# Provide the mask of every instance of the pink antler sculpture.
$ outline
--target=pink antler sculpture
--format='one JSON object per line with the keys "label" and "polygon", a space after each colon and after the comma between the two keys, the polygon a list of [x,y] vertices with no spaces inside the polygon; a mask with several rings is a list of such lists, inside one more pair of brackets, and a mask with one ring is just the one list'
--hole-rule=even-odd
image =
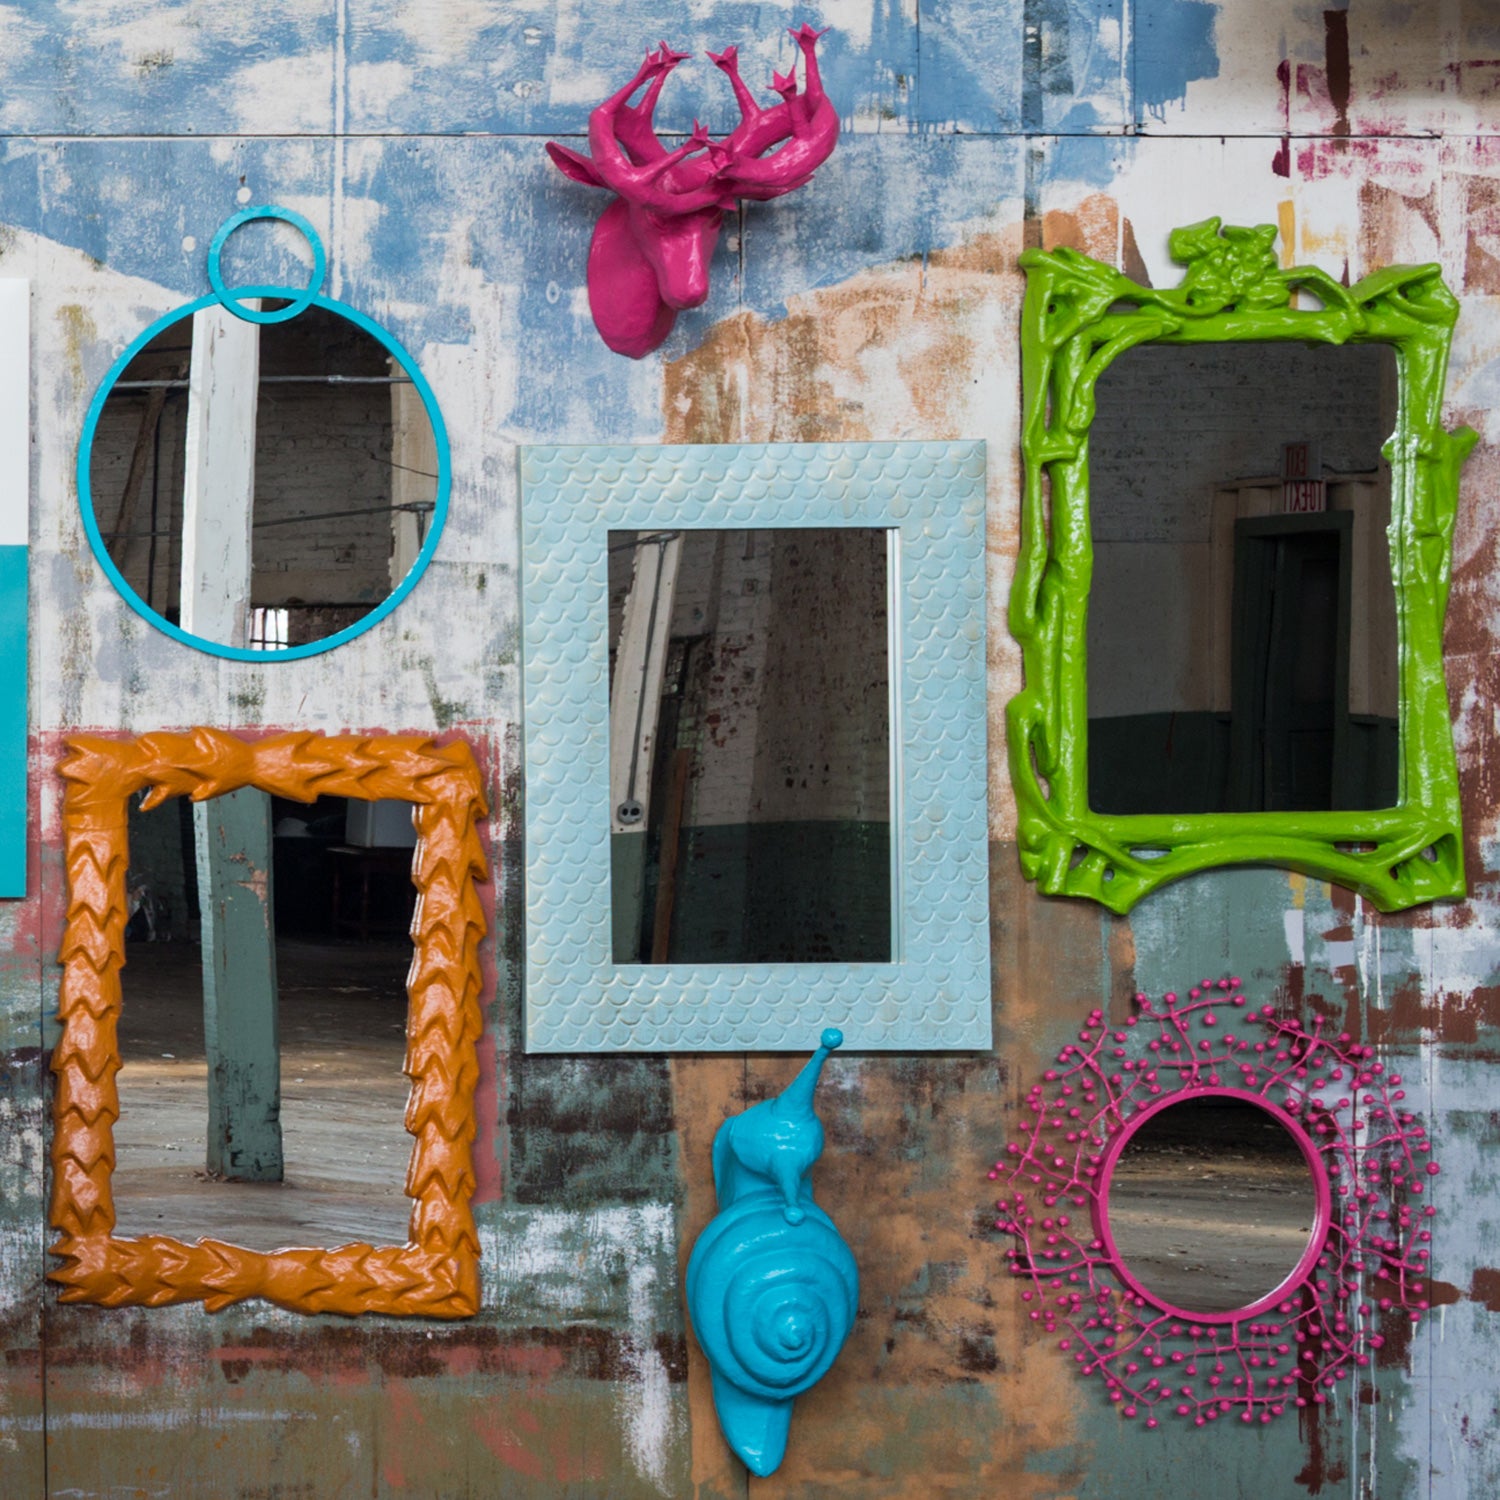
{"label": "pink antler sculpture", "polygon": [[[707,55],[728,76],[741,112],[741,123],[723,140],[713,140],[696,120],[689,140],[669,153],[655,135],[652,114],[666,78],[688,54],[673,52],[666,43],[647,55],[630,83],[590,113],[588,157],[552,141],[546,147],[553,161],[566,176],[616,193],[596,224],[588,261],[587,278],[592,315],[604,342],[614,351],[639,359],[660,345],[669,334],[679,310],[701,305],[709,291],[709,264],[726,210],[735,208],[738,199],[768,200],[803,186],[836,146],[839,119],[823,90],[814,50],[821,33],[806,24],[791,31],[804,58],[805,88],[798,93],[794,71],[773,75],[772,86],[783,102],[763,109],[739,75],[736,47]],[[649,85],[638,104],[628,102],[643,84]]]}

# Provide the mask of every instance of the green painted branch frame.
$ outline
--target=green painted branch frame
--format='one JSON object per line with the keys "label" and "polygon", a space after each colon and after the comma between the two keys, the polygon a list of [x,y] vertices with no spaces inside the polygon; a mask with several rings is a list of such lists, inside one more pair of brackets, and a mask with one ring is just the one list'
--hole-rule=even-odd
{"label": "green painted branch frame", "polygon": [[[1347,288],[1314,267],[1279,267],[1273,226],[1223,227],[1215,217],[1171,234],[1170,254],[1188,269],[1174,290],[1150,289],[1075,250],[1026,250],[1019,259],[1028,279],[1022,319],[1024,488],[1020,546],[1009,610],[1010,629],[1023,649],[1024,686],[1007,707],[1008,757],[1018,808],[1018,848],[1023,871],[1045,893],[1092,898],[1121,914],[1156,887],[1201,870],[1232,864],[1280,865],[1354,889],[1383,912],[1465,894],[1460,803],[1441,648],[1460,467],[1478,436],[1469,428],[1444,429],[1440,411],[1457,302],[1434,264],[1386,268]],[[1097,379],[1113,360],[1135,345],[1270,341],[1389,344],[1395,351],[1399,374],[1398,424],[1383,448],[1392,473],[1390,544],[1397,613],[1400,702],[1398,803],[1373,811],[1105,815],[1090,810],[1085,637],[1092,567],[1088,451]],[[1309,292],[1321,307],[1293,306],[1298,291]]]}

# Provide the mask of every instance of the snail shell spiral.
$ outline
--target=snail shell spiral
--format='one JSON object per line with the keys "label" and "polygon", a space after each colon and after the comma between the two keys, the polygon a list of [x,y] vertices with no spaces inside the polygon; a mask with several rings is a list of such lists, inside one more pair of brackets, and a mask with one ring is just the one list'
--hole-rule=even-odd
{"label": "snail shell spiral", "polygon": [[854,1257],[831,1219],[813,1202],[804,1199],[802,1221],[789,1224],[780,1198],[765,1192],[736,1203],[713,1220],[695,1245],[687,1271],[687,1299],[693,1326],[718,1380],[727,1381],[744,1395],[775,1403],[789,1402],[817,1382],[829,1369],[853,1327],[858,1301],[858,1274]]}

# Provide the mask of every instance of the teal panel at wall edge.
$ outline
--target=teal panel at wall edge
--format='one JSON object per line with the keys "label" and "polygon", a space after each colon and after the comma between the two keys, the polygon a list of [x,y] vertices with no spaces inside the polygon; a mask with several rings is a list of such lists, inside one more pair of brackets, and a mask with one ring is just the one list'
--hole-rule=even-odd
{"label": "teal panel at wall edge", "polygon": [[26,886],[27,757],[27,546],[0,546],[0,897],[25,897]]}

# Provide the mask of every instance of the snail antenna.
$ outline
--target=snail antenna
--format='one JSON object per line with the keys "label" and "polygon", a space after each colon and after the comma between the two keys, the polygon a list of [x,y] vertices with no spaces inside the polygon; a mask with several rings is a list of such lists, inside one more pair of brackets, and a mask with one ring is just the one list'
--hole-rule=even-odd
{"label": "snail antenna", "polygon": [[843,1034],[839,1029],[830,1027],[821,1032],[820,1044],[794,1079],[779,1095],[776,1113],[784,1118],[812,1116],[814,1107],[814,1096],[824,1063],[834,1050],[843,1044]]}

